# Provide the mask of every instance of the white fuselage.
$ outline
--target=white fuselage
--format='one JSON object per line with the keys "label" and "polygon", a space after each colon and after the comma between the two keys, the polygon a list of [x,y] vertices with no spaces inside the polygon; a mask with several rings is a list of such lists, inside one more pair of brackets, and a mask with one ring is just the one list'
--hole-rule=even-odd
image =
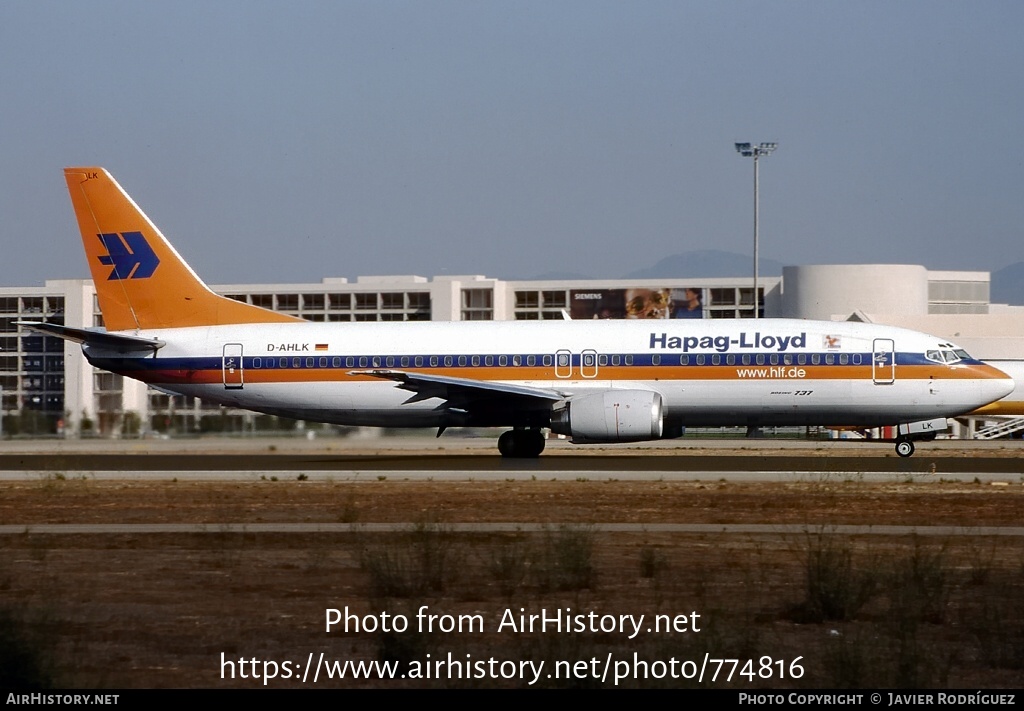
{"label": "white fuselage", "polygon": [[611,321],[360,323],[293,323],[230,325],[132,332],[165,343],[154,355],[125,356],[85,347],[92,363],[166,390],[255,411],[340,424],[405,427],[465,425],[536,426],[538,414],[557,404],[524,400],[523,415],[514,398],[500,397],[501,405],[495,409],[454,406],[443,397],[416,397],[398,383],[373,375],[374,371],[418,373],[472,383],[520,386],[551,392],[567,401],[584,394],[614,389],[652,391],[661,395],[666,421],[681,425],[885,425],[959,415],[1001,398],[1012,390],[1012,381],[998,371],[968,357],[953,363],[928,360],[925,353],[956,348],[934,337],[903,329],[860,323],[765,319],[708,321]]}

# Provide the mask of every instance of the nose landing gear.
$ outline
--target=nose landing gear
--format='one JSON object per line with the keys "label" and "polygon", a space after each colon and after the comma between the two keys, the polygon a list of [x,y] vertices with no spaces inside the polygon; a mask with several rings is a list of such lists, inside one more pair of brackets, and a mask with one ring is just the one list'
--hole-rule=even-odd
{"label": "nose landing gear", "polygon": [[911,440],[907,439],[897,441],[895,446],[896,452],[900,457],[904,458],[912,456],[915,450],[915,445]]}

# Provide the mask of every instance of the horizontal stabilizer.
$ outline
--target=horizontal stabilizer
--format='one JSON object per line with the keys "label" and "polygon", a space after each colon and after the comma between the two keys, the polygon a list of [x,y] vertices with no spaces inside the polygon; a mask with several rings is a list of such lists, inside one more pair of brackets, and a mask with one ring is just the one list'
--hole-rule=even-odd
{"label": "horizontal stabilizer", "polygon": [[127,353],[150,351],[154,352],[163,346],[164,342],[158,340],[94,330],[74,328],[51,323],[18,321],[17,324],[36,332],[58,337],[62,339],[114,352]]}

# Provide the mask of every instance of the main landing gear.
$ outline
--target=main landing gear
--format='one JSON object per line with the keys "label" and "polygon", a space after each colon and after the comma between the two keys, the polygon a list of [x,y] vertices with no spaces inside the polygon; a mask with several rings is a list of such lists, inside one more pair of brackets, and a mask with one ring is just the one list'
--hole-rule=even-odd
{"label": "main landing gear", "polygon": [[503,433],[498,440],[498,449],[503,458],[535,458],[539,456],[545,447],[545,438],[539,429],[514,429]]}

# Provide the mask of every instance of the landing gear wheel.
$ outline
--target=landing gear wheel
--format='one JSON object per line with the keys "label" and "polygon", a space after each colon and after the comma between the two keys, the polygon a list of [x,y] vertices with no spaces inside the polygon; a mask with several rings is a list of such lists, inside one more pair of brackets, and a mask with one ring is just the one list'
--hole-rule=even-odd
{"label": "landing gear wheel", "polygon": [[501,456],[506,458],[514,456],[514,431],[508,431],[500,434],[498,441],[498,449]]}
{"label": "landing gear wheel", "polygon": [[909,457],[915,452],[915,446],[913,442],[909,440],[901,440],[896,443],[896,452],[899,456],[904,458]]}
{"label": "landing gear wheel", "polygon": [[540,430],[513,430],[503,433],[498,439],[498,449],[503,458],[535,458],[539,456],[545,447],[545,439]]}
{"label": "landing gear wheel", "polygon": [[531,458],[536,458],[543,452],[546,442],[544,435],[538,430],[531,430],[524,433],[527,437],[524,437],[527,443],[526,449],[528,450],[527,456]]}

